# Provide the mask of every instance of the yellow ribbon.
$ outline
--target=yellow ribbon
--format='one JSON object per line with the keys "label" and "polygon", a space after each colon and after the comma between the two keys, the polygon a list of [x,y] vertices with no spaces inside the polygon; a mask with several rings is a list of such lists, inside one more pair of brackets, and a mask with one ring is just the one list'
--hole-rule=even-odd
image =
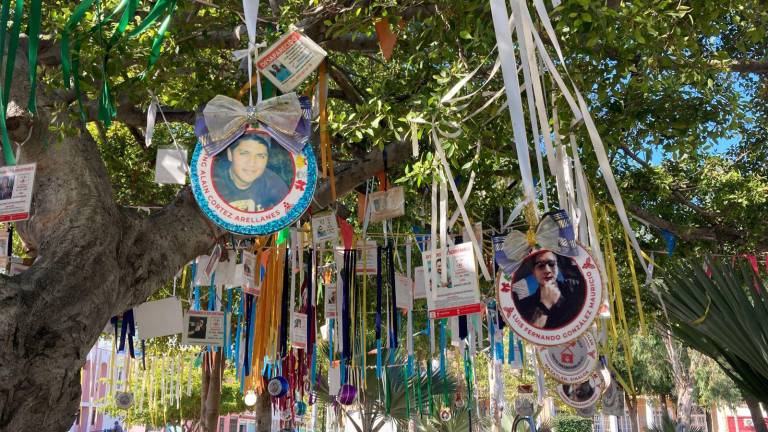
{"label": "yellow ribbon", "polygon": [[627,250],[628,264],[630,271],[635,294],[635,298],[639,315],[641,333],[644,335],[648,332],[646,330],[645,319],[642,304],[639,285],[636,274],[632,250],[629,238],[625,230],[624,232],[624,236],[626,248]]}
{"label": "yellow ribbon", "polygon": [[711,303],[711,298],[708,294],[707,297],[708,302],[704,312],[702,316],[691,322],[691,324],[695,325],[699,325],[703,323],[707,317],[710,309]]}

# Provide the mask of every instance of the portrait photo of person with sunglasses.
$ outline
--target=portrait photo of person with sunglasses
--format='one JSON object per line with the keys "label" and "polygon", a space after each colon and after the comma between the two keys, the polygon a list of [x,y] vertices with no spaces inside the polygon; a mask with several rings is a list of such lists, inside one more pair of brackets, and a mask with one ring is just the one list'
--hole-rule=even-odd
{"label": "portrait photo of person with sunglasses", "polygon": [[586,296],[586,283],[582,274],[574,260],[568,257],[558,255],[548,250],[539,250],[525,258],[519,269],[515,272],[513,280],[513,300],[523,319],[536,328],[551,330],[565,326],[575,319],[584,304]]}

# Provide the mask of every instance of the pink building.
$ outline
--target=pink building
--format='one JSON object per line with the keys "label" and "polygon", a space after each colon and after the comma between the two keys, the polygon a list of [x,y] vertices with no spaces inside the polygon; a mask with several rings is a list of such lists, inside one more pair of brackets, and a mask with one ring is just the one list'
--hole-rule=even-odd
{"label": "pink building", "polygon": [[[100,340],[89,353],[85,364],[81,372],[81,388],[82,392],[79,411],[69,432],[95,432],[113,429],[114,423],[117,419],[101,411],[101,407],[105,401],[107,395],[115,392],[109,390],[109,370],[112,353],[112,342],[108,340]],[[123,362],[115,362],[115,378],[122,378],[122,367],[117,366]]]}

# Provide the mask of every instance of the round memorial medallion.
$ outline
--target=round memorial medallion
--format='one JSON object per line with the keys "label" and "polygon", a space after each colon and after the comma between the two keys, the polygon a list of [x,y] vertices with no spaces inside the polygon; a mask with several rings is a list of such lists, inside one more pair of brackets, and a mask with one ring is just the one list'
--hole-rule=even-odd
{"label": "round memorial medallion", "polygon": [[268,135],[259,131],[252,131],[243,135],[215,156],[210,156],[198,142],[191,163],[191,178],[193,194],[204,214],[219,226],[234,233],[246,235],[266,235],[280,230],[298,219],[310,206],[316,185],[317,175],[316,159],[311,145],[305,145],[302,151],[294,154],[272,140]]}
{"label": "round memorial medallion", "polygon": [[594,260],[584,247],[577,245],[578,255],[571,257],[560,255],[545,249],[534,251],[525,258],[511,277],[500,271],[497,280],[497,295],[502,317],[519,336],[536,345],[547,346],[563,345],[575,340],[589,328],[597,315],[602,295],[602,279],[601,274]]}

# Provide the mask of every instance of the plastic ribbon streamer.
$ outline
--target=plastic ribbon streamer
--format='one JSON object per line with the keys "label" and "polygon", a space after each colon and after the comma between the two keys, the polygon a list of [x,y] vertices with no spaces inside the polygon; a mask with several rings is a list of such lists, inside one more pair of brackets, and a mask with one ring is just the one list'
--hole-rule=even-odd
{"label": "plastic ribbon streamer", "polygon": [[[249,83],[253,81],[253,64],[254,58],[258,56],[258,51],[259,45],[256,44],[256,32],[258,21],[259,7],[260,3],[259,0],[243,0],[243,12],[244,12],[246,28],[249,40],[248,48],[246,51],[247,58]],[[253,105],[253,98],[249,86],[249,105]],[[256,102],[261,102],[261,98],[259,97]],[[259,81],[257,70],[257,81]]]}
{"label": "plastic ribbon streamer", "polygon": [[[6,165],[11,166],[17,164],[11,144],[11,140],[7,131],[6,116],[15,61],[16,51],[18,44],[21,20],[23,9],[23,0],[16,0],[14,12],[14,22],[12,27],[8,44],[8,56],[6,60],[5,81],[0,94],[0,138],[2,141],[3,153]],[[10,0],[5,0],[0,13],[0,66],[2,66],[3,54],[5,52],[6,40],[6,31],[10,13]],[[33,63],[30,60],[30,69],[34,69]],[[31,81],[30,84],[34,89],[35,81]]]}
{"label": "plastic ribbon streamer", "polygon": [[264,130],[281,145],[293,153],[301,152],[311,133],[311,126],[309,118],[304,112],[312,108],[308,98],[297,96],[294,92],[278,96],[259,102],[254,106],[245,106],[238,100],[222,95],[218,95],[208,102],[203,110],[202,115],[197,117],[195,125],[195,132],[207,153],[213,156],[219,153],[245,133],[249,125],[257,126]]}
{"label": "plastic ribbon streamer", "polygon": [[503,79],[506,91],[509,110],[513,127],[514,140],[520,168],[525,197],[533,202],[535,198],[532,170],[531,169],[522,102],[520,84],[518,79],[516,58],[511,33],[508,24],[509,18],[506,4],[506,0],[490,0],[490,5],[501,65]]}
{"label": "plastic ribbon streamer", "polygon": [[329,177],[332,202],[336,200],[335,175],[330,140],[328,129],[328,113],[327,109],[328,87],[327,61],[323,60],[319,65],[318,74],[318,96],[319,118],[320,147],[321,157],[321,170],[323,177]]}
{"label": "plastic ribbon streamer", "polygon": [[393,356],[395,351],[398,347],[398,325],[399,315],[397,307],[395,280],[395,271],[393,255],[394,255],[391,240],[387,246],[388,281],[391,291],[391,311],[392,317],[391,321],[390,342],[389,346],[391,354]]}
{"label": "plastic ribbon streamer", "polygon": [[627,251],[628,265],[631,275],[635,296],[635,300],[637,305],[641,331],[644,336],[646,333],[645,318],[640,293],[639,283],[637,279],[631,248],[631,245],[627,234],[624,231],[624,238]]}
{"label": "plastic ribbon streamer", "polygon": [[125,349],[126,337],[128,341],[130,357],[135,358],[133,340],[136,331],[135,326],[134,318],[132,308],[123,313],[122,320],[121,330],[120,335],[120,341],[118,351],[122,353]]}
{"label": "plastic ribbon streamer", "polygon": [[[290,327],[290,314],[293,310],[293,306],[290,302],[291,288],[291,276],[294,275],[291,263],[288,260],[288,256],[293,255],[287,248],[285,252],[286,256],[283,268],[283,283],[282,296],[280,306],[281,307],[279,333],[278,358],[282,359],[288,354],[287,345]],[[293,261],[293,256],[290,261]]]}
{"label": "plastic ribbon streamer", "polygon": [[377,266],[376,281],[377,285],[376,292],[375,328],[375,334],[377,350],[376,359],[376,377],[381,379],[382,375],[382,344],[381,340],[382,302],[382,247],[377,245]]}

